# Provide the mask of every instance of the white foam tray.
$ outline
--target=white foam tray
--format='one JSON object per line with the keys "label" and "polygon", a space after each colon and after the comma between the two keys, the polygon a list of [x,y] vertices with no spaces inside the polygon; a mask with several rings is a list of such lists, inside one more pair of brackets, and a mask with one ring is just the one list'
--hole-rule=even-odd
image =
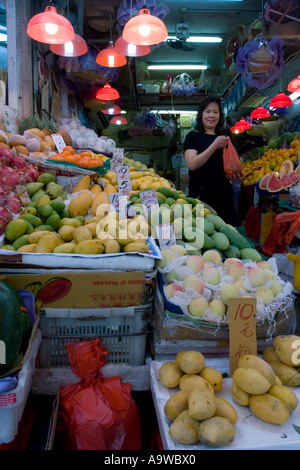
{"label": "white foam tray", "polygon": [[[222,450],[300,450],[300,436],[292,425],[300,426],[300,404],[297,408],[290,416],[288,422],[281,425],[277,425],[266,423],[260,420],[253,415],[249,407],[243,407],[239,405],[232,399],[230,389],[233,380],[229,377],[223,379],[222,390],[215,394],[228,400],[234,407],[238,414],[238,421],[235,426],[236,432],[236,438],[230,446],[219,448]],[[164,414],[164,407],[167,400],[177,389],[168,389],[160,384],[158,377],[158,373],[160,368],[164,361],[152,361],[150,365],[150,385],[164,450],[180,450],[185,451],[216,450],[200,443],[193,445],[183,445],[176,442],[172,439],[169,433],[169,427],[171,422],[167,420]],[[230,371],[228,358],[206,358],[206,365],[215,368],[224,374]],[[300,388],[293,387],[293,390],[296,394],[300,403]]]}

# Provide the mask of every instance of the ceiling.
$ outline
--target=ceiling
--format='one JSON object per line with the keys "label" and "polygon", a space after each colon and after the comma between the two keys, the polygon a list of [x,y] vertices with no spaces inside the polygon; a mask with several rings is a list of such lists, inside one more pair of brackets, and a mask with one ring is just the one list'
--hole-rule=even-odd
{"label": "ceiling", "polygon": [[[151,52],[146,56],[133,59],[128,58],[126,66],[120,67],[118,80],[114,84],[122,96],[125,106],[139,108],[144,106],[166,108],[171,106],[179,108],[187,104],[196,107],[206,93],[217,94],[223,99],[233,86],[238,75],[234,60],[238,48],[263,31],[268,38],[278,34],[284,38],[284,60],[300,55],[300,0],[167,0],[163,1],[145,0],[146,6],[150,9],[156,7],[157,16],[161,13],[161,18],[167,28],[169,35],[176,35],[176,30],[180,24],[186,25],[189,37],[197,35],[220,36],[223,42],[217,44],[193,44],[193,50],[185,50],[188,43],[177,40],[176,45],[184,45],[180,48],[171,47],[165,42],[151,47]],[[143,5],[143,0],[54,0],[53,3],[70,19],[77,33],[83,36],[90,48],[96,51],[106,48],[110,39],[115,42],[122,33],[121,17],[129,19],[136,14]],[[199,88],[199,92],[185,101],[172,96],[172,104],[169,97],[161,92],[170,74],[173,79],[183,71],[148,71],[147,65],[152,64],[168,65],[186,63],[207,65],[207,71],[186,71],[191,77]],[[155,84],[159,87],[160,93],[145,93],[145,85]],[[248,89],[244,101],[251,105],[252,94],[257,96],[257,89]],[[269,16],[273,21],[266,19],[266,5],[275,9]],[[49,5],[49,1],[44,0],[38,4],[39,8]],[[268,96],[268,90],[261,94],[261,101]],[[282,14],[281,10],[291,15],[294,21]],[[257,100],[253,100],[252,106],[257,106]],[[292,21],[293,28],[288,29]],[[279,3],[281,7],[273,7]],[[235,52],[231,51],[234,44]]]}

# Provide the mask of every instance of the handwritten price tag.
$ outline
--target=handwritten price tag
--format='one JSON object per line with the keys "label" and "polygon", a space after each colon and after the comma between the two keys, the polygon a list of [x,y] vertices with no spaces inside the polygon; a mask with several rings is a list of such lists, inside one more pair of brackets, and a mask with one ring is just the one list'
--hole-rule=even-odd
{"label": "handwritten price tag", "polygon": [[156,226],[156,230],[159,242],[160,249],[163,250],[170,248],[171,246],[176,245],[176,240],[174,232],[173,225],[171,224],[161,224],[163,225]]}
{"label": "handwritten price tag", "polygon": [[109,194],[109,197],[110,203],[115,209],[119,214],[119,219],[126,219],[127,217],[127,204],[128,200],[126,196],[125,196],[120,193],[111,193],[113,194]]}
{"label": "handwritten price tag", "polygon": [[122,165],[124,166],[118,166],[116,169],[118,185],[118,189],[121,194],[124,195],[128,196],[132,190],[130,174],[129,166],[128,166]]}
{"label": "handwritten price tag", "polygon": [[58,134],[51,134],[51,136],[53,140],[58,151],[58,152],[62,152],[63,150],[66,146],[64,139],[63,139],[62,135]]}
{"label": "handwritten price tag", "polygon": [[116,168],[119,166],[123,166],[124,149],[119,148],[115,148],[114,151],[113,155],[111,159],[111,163],[110,168],[112,171],[116,171]]}
{"label": "handwritten price tag", "polygon": [[149,213],[151,210],[155,210],[159,208],[158,200],[157,199],[156,192],[153,188],[153,190],[150,190],[143,192],[140,193],[140,197],[142,205],[144,205]]}
{"label": "handwritten price tag", "polygon": [[230,344],[229,352],[230,360],[230,370],[231,376],[237,367],[239,358],[246,354],[257,355],[256,317],[256,298],[239,298],[237,299],[229,299],[228,304],[228,313]]}

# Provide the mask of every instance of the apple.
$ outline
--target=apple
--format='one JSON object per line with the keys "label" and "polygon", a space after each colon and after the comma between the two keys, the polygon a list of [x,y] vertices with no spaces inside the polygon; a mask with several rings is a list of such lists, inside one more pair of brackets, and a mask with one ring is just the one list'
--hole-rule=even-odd
{"label": "apple", "polygon": [[190,269],[196,274],[202,270],[204,266],[204,261],[202,256],[200,255],[190,255],[186,262],[186,266]]}
{"label": "apple", "polygon": [[209,283],[210,284],[214,285],[218,285],[220,283],[221,277],[220,273],[216,267],[205,264],[205,265],[202,271],[202,279]]}
{"label": "apple", "polygon": [[185,278],[183,282],[183,289],[190,288],[194,290],[200,294],[202,294],[203,291],[205,286],[204,285],[204,284],[200,278],[194,275],[190,275]]}
{"label": "apple", "polygon": [[226,312],[226,307],[224,303],[220,300],[218,299],[214,299],[216,300],[212,300],[209,304],[209,307],[213,313],[218,315],[222,317],[224,317]]}
{"label": "apple", "polygon": [[247,276],[251,283],[254,287],[259,287],[263,286],[267,283],[268,279],[267,275],[265,270],[256,266],[252,267],[250,267],[247,272]]}
{"label": "apple", "polygon": [[221,255],[215,250],[206,250],[203,255],[203,260],[206,262],[210,262],[216,265],[220,266],[222,261]]}
{"label": "apple", "polygon": [[208,303],[206,299],[202,296],[200,296],[191,300],[191,301],[188,307],[189,314],[195,317],[199,317],[202,318],[207,310],[208,308]]}
{"label": "apple", "polygon": [[174,283],[167,285],[165,288],[165,292],[168,298],[171,298],[175,296],[176,292],[183,292],[183,290],[181,286],[175,283]]}

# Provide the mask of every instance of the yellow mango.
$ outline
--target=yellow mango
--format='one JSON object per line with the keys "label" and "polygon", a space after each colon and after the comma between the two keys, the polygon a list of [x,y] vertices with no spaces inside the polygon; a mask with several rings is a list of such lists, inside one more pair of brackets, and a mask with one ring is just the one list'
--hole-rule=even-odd
{"label": "yellow mango", "polygon": [[52,253],[54,249],[58,246],[59,246],[59,240],[57,236],[51,233],[46,236],[40,238],[37,244],[35,253]]}
{"label": "yellow mango", "polygon": [[103,191],[102,190],[101,186],[98,184],[94,184],[89,188],[91,189],[89,189],[91,193],[95,195],[96,195]]}
{"label": "yellow mango", "polygon": [[37,244],[31,243],[32,244],[28,244],[24,245],[17,250],[20,253],[32,253],[36,252],[36,250]]}
{"label": "yellow mango", "polygon": [[73,191],[73,193],[79,192],[83,190],[89,190],[90,186],[90,179],[89,175],[85,175],[77,184]]}
{"label": "yellow mango", "polygon": [[91,210],[91,215],[96,216],[98,206],[102,204],[110,204],[109,196],[107,192],[102,191],[97,195],[96,195],[92,201]]}
{"label": "yellow mango", "polygon": [[106,184],[103,190],[104,192],[109,194],[112,193],[116,193],[117,191],[115,187],[116,186],[114,186],[110,183],[108,184]]}
{"label": "yellow mango", "polygon": [[94,239],[90,240],[85,240],[77,244],[75,248],[74,253],[79,254],[102,254],[104,251],[104,244],[99,240]]}
{"label": "yellow mango", "polygon": [[90,208],[91,208],[93,198],[92,197],[88,192],[83,192],[77,197],[73,199],[70,203],[68,207],[68,211],[71,217],[81,216],[85,217],[88,213]]}

